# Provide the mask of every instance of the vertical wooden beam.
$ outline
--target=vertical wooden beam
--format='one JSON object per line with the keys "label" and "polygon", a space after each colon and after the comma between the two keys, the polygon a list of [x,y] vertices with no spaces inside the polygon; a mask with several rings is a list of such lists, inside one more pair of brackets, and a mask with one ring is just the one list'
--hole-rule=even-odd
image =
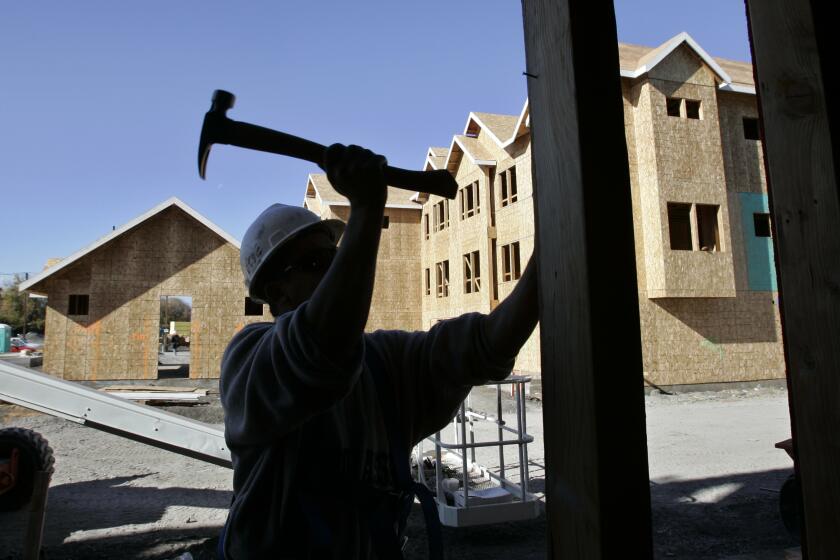
{"label": "vertical wooden beam", "polygon": [[[833,138],[828,100],[837,101],[836,92],[827,91],[822,69],[836,70],[836,55],[827,48],[834,40],[828,17],[816,24],[809,0],[747,0],[760,109],[763,122],[765,152],[775,244],[796,467],[802,488],[804,512],[804,549],[808,558],[840,558],[840,199],[838,193],[836,121]],[[813,3],[815,10],[828,9],[828,4]],[[836,77],[828,77],[831,83],[836,91]]]}
{"label": "vertical wooden beam", "polygon": [[644,410],[642,358],[631,200],[614,9],[611,0],[523,0],[527,65],[540,288],[543,401],[547,482],[546,486],[550,557],[563,559],[648,558],[652,556],[649,482]]}

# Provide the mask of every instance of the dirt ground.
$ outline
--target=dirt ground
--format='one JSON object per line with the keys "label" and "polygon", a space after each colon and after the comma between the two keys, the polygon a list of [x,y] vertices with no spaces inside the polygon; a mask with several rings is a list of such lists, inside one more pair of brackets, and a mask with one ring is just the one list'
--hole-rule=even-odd
{"label": "dirt ground", "polygon": [[[765,389],[646,396],[655,553],[657,558],[781,559],[795,544],[785,532],[778,515],[778,489],[792,471],[792,464],[783,451],[772,448],[775,442],[790,437],[785,390]],[[188,551],[197,559],[210,558],[230,500],[231,471],[68,422],[3,404],[0,408],[0,426],[16,426],[34,429],[48,439],[56,457],[56,471],[50,489],[43,557],[49,559],[170,559]],[[514,558],[521,560],[545,558],[545,515],[534,520],[473,528],[443,528],[447,558]],[[530,470],[535,492],[544,487],[541,405],[533,400],[528,402],[528,430],[537,440],[530,446]],[[16,558],[23,521],[17,513],[0,514],[0,558]],[[170,411],[213,423],[222,422],[222,410],[213,397],[207,405],[166,408]],[[407,558],[426,558],[423,526],[418,510],[410,521]],[[490,409],[495,399],[485,391],[477,397],[473,407]],[[518,467],[516,461],[505,458],[508,469]],[[506,400],[506,410],[512,410],[512,401]]]}

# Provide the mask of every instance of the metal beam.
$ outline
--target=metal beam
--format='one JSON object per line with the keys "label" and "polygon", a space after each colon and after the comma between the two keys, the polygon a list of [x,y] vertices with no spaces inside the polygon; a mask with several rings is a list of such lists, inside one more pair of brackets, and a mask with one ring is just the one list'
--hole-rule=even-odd
{"label": "metal beam", "polygon": [[230,453],[224,439],[224,432],[221,427],[187,418],[151,407],[131,402],[123,398],[0,361],[0,400],[8,402],[177,453],[222,466],[231,467]]}

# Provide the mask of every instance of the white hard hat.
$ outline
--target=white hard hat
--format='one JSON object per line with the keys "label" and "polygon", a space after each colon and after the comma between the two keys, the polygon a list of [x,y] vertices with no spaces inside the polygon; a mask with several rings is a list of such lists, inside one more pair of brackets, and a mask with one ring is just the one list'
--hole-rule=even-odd
{"label": "white hard hat", "polygon": [[344,230],[344,222],[334,219],[322,220],[314,213],[305,208],[276,203],[264,210],[248,228],[241,243],[240,254],[240,262],[246,286],[248,286],[250,297],[255,300],[265,302],[265,298],[261,291],[262,287],[258,277],[265,264],[284,245],[306,231],[321,229],[326,232],[336,244]]}

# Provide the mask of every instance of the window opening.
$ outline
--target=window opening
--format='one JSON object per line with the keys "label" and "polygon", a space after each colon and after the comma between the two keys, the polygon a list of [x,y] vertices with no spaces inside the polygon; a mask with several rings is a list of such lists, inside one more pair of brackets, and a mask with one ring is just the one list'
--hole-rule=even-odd
{"label": "window opening", "polygon": [[70,294],[68,300],[68,315],[89,315],[89,294]]}
{"label": "window opening", "polygon": [[464,290],[466,294],[480,292],[480,259],[478,250],[470,253],[463,255],[464,269]]}
{"label": "window opening", "polygon": [[479,197],[479,181],[475,181],[459,190],[460,200],[461,220],[465,219],[479,213],[480,212]]}
{"label": "window opening", "polygon": [[744,117],[742,123],[743,121],[743,130],[744,138],[748,140],[760,140],[759,122],[757,118]]}
{"label": "window opening", "polygon": [[680,117],[681,111],[681,104],[682,100],[679,98],[666,98],[666,105],[667,115],[673,117]]}
{"label": "window opening", "polygon": [[517,187],[516,170],[515,166],[512,166],[501,173],[501,206],[503,207],[517,201]]}
{"label": "window opening", "polygon": [[245,300],[244,313],[245,316],[263,316],[263,304],[259,302],[253,300],[249,297],[246,296]]}
{"label": "window opening", "polygon": [[753,213],[754,223],[754,231],[756,237],[770,237],[772,236],[771,232],[770,217],[769,213]]}
{"label": "window opening", "polygon": [[721,250],[719,235],[718,220],[718,214],[719,206],[715,205],[696,204],[698,237],[700,250],[707,251],[716,252]]}
{"label": "window opening", "polygon": [[436,264],[436,297],[448,297],[449,293],[449,264],[448,260],[446,260]]}
{"label": "window opening", "polygon": [[521,275],[519,242],[515,242],[510,244],[502,246],[502,281],[505,282],[518,279]]}
{"label": "window opening", "polygon": [[667,205],[670,240],[670,248],[673,250],[693,250],[693,245],[691,231],[691,222],[690,218],[691,204],[679,203],[668,203]]}
{"label": "window opening", "polygon": [[701,101],[697,100],[685,100],[686,112],[686,117],[690,119],[701,119]]}

